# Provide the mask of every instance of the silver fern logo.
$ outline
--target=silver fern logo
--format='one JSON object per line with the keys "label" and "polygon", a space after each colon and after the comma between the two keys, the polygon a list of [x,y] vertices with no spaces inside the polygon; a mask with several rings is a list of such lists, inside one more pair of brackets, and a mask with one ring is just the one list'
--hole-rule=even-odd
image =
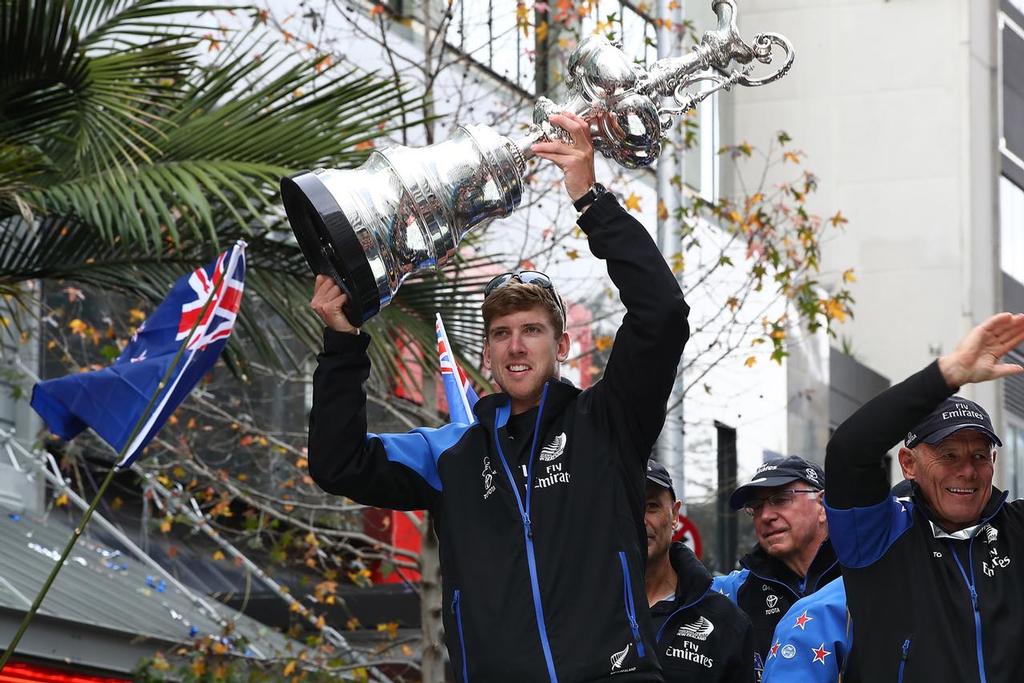
{"label": "silver fern logo", "polygon": [[700,616],[697,620],[689,624],[685,624],[679,628],[677,635],[701,641],[705,641],[714,630],[714,625],[705,616]]}
{"label": "silver fern logo", "polygon": [[555,460],[563,454],[567,441],[566,434],[563,432],[555,437],[551,443],[543,447],[539,456],[540,460],[547,462]]}
{"label": "silver fern logo", "polygon": [[627,646],[622,650],[612,655],[610,659],[612,671],[620,669],[628,653],[632,643],[627,643]]}

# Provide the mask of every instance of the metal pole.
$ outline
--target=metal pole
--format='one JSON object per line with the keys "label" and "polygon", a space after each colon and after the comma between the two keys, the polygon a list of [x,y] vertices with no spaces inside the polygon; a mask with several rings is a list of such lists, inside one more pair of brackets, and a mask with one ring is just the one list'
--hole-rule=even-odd
{"label": "metal pole", "polygon": [[[658,207],[657,236],[658,244],[665,258],[671,263],[673,256],[682,250],[682,242],[676,212],[680,204],[681,184],[684,168],[681,157],[683,148],[680,124],[676,123],[670,128],[664,151],[659,157],[657,167],[657,187]],[[676,379],[668,403],[671,407],[666,415],[665,424],[656,446],[656,457],[671,474],[677,496],[685,502],[684,432],[681,370]],[[658,23],[656,44],[659,59],[683,54],[681,25],[683,20],[681,3],[673,0],[659,0],[657,9]],[[682,273],[677,276],[682,280]]]}

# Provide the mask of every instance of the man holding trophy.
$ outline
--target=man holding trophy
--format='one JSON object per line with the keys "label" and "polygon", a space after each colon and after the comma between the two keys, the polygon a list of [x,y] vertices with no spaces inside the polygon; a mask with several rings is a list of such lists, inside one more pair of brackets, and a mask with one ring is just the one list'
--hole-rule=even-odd
{"label": "man holding trophy", "polygon": [[[309,471],[321,488],[365,504],[398,509],[429,509],[439,540],[446,636],[452,666],[460,681],[662,681],[643,581],[646,553],[644,518],[646,460],[659,434],[689,328],[681,288],[650,235],[595,179],[594,150],[630,169],[655,162],[672,120],[721,87],[765,85],[785,75],[794,60],[792,45],[779,34],[759,34],[749,46],[738,36],[734,0],[711,0],[719,24],[685,55],[660,59],[645,69],[600,35],[587,37],[569,56],[562,105],[540,97],[527,135],[510,139],[481,124],[458,127],[450,140],[418,149],[399,146],[376,150],[358,170],[318,169],[282,179],[282,198],[295,236],[317,278],[311,305],[327,327],[314,381],[309,440]],[[389,303],[407,276],[443,265],[455,252],[460,238],[473,227],[510,214],[521,201],[527,160],[537,155],[558,165],[593,255],[605,261],[626,309],[603,378],[585,392],[559,379],[559,365],[570,352],[564,306],[548,276],[533,271],[504,273],[484,289],[484,362],[501,392],[478,400],[475,422],[380,436],[367,433],[365,382],[369,374],[368,338],[358,327]],[[772,63],[774,48],[783,50],[785,61],[771,74],[755,79],[751,66]]]}
{"label": "man holding trophy", "polygon": [[588,237],[592,253],[605,261],[627,309],[603,378],[585,392],[559,379],[559,364],[570,352],[564,309],[551,281],[539,273],[511,273],[496,277],[486,289],[484,359],[502,392],[481,398],[474,409],[479,422],[393,435],[367,435],[364,384],[369,372],[368,337],[349,322],[342,309],[348,298],[331,278],[319,276],[311,305],[327,326],[314,384],[309,447],[310,473],[323,489],[374,506],[431,510],[439,540],[444,592],[444,619],[451,662],[461,681],[588,681],[612,676],[622,681],[661,681],[643,582],[645,463],[664,421],[665,407],[688,332],[687,309],[678,283],[646,229],[619,206],[613,194],[595,182],[593,148],[587,123],[577,115],[553,115],[550,122],[566,131],[569,142],[537,142],[532,151],[562,168],[566,191],[581,214],[578,223]]}

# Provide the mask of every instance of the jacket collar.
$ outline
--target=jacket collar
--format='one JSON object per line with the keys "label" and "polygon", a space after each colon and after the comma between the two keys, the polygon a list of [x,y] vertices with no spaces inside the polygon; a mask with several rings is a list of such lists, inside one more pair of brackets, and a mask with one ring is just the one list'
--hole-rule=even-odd
{"label": "jacket collar", "polygon": [[819,548],[808,570],[806,577],[799,576],[783,562],[769,555],[759,544],[749,553],[740,560],[741,565],[749,569],[753,574],[783,583],[800,596],[810,587],[819,588],[830,579],[822,580],[831,572],[837,570],[837,560],[830,538],[826,538]]}
{"label": "jacket collar", "polygon": [[671,545],[669,551],[670,562],[677,575],[676,600],[678,605],[685,605],[700,599],[707,591],[711,585],[712,579],[711,575],[690,549],[684,543],[676,542]]}
{"label": "jacket collar", "polygon": [[[543,416],[541,424],[546,424],[550,416],[557,415],[574,399],[580,394],[581,390],[565,379],[552,379],[546,382],[542,391]],[[495,426],[501,429],[505,426],[511,414],[511,399],[506,393],[502,392],[481,397],[474,406],[474,412],[480,422],[489,427]]]}

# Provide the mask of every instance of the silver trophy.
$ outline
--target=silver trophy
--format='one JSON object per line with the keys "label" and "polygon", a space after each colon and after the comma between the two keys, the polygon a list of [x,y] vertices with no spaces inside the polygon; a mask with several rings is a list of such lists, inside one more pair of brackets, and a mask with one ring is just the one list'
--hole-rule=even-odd
{"label": "silver trophy", "polygon": [[[568,137],[547,121],[551,114],[570,110],[589,122],[595,149],[624,167],[635,168],[652,164],[660,154],[663,136],[677,117],[714,92],[733,85],[760,86],[783,77],[791,67],[795,54],[789,40],[775,33],[757,34],[751,46],[742,41],[735,23],[735,0],[713,0],[712,7],[718,18],[718,28],[704,33],[700,43],[686,55],[659,60],[646,69],[635,64],[615,45],[599,35],[584,39],[569,56],[566,78],[567,100],[559,105],[542,96],[535,105],[534,122],[525,135],[509,138],[484,125],[460,126],[450,140],[422,148],[397,146],[375,151],[363,165],[353,170],[323,169],[301,173],[281,180],[281,194],[291,227],[313,272],[331,276],[348,295],[345,315],[358,326],[391,301],[404,279],[415,273],[440,267],[451,257],[464,234],[475,227],[512,213],[521,201],[524,175],[534,142]],[[754,62],[771,64],[775,47],[781,48],[782,64],[769,75],[752,77]]]}

